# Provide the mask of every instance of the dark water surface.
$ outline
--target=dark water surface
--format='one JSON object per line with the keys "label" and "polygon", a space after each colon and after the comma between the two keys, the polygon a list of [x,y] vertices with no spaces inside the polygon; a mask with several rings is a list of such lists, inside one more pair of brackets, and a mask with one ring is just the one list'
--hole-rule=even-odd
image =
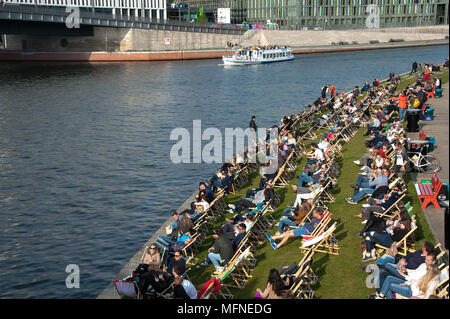
{"label": "dark water surface", "polygon": [[[192,128],[192,120],[201,119],[203,128],[247,127],[251,115],[256,115],[258,127],[267,127],[278,122],[283,115],[297,113],[302,105],[312,103],[325,83],[334,83],[340,91],[346,91],[376,77],[384,78],[391,72],[401,73],[409,70],[412,61],[442,63],[448,54],[448,45],[428,47],[296,56],[292,62],[243,67],[223,67],[218,60],[174,62],[96,64],[36,64],[32,63],[0,64],[0,268],[0,298],[95,298],[110,282],[113,277],[169,216],[170,210],[178,208],[195,189],[199,182],[212,174],[219,164],[171,164],[169,157],[171,147],[175,142],[169,140],[170,132],[177,127]],[[67,264],[77,264],[80,268],[81,280],[79,289],[67,289],[65,284]]]}

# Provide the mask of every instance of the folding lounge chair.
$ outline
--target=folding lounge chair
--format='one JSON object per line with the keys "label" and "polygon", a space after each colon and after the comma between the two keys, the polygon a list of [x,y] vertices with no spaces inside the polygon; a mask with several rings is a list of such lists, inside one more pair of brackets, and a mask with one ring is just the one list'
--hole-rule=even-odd
{"label": "folding lounge chair", "polygon": [[[417,228],[417,223],[415,219],[413,217],[413,220],[411,224],[411,230],[399,241],[396,244],[398,252],[400,255],[405,256],[410,252],[414,252],[415,251],[413,246],[414,246],[411,242],[410,238],[414,233]],[[385,251],[391,247],[385,247],[377,243],[375,246],[377,249],[380,256],[382,252]]]}
{"label": "folding lounge chair", "polygon": [[134,280],[113,280],[114,290],[114,295],[117,291],[117,293],[121,299],[125,299],[129,298],[134,299],[141,299],[142,295],[139,288]]}

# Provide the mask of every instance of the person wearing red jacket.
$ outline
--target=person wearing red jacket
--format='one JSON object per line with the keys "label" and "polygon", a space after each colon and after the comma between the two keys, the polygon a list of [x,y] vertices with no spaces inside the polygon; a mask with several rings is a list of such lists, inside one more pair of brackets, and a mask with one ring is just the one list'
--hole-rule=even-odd
{"label": "person wearing red jacket", "polygon": [[406,95],[406,91],[404,91],[398,96],[400,97],[394,97],[389,99],[393,100],[397,100],[398,102],[399,110],[399,121],[404,121],[407,107],[408,103],[408,100]]}

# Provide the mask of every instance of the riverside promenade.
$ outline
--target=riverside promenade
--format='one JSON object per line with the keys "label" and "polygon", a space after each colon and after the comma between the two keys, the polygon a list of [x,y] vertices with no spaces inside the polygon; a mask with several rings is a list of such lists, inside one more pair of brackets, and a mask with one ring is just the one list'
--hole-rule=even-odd
{"label": "riverside promenade", "polygon": [[[442,84],[443,92],[443,96],[439,98],[428,99],[427,104],[434,109],[434,119],[431,121],[420,121],[420,129],[424,129],[425,135],[435,137],[435,149],[429,153],[440,161],[441,170],[438,173],[439,177],[442,182],[449,182],[449,94],[449,83]],[[437,243],[441,243],[441,245],[444,249],[445,237],[445,228],[449,228],[444,222],[444,208],[436,209],[431,203],[423,210],[428,223]],[[432,174],[420,173],[422,174],[410,174],[414,183],[424,179],[431,179]],[[408,133],[408,137],[417,138],[420,133]]]}

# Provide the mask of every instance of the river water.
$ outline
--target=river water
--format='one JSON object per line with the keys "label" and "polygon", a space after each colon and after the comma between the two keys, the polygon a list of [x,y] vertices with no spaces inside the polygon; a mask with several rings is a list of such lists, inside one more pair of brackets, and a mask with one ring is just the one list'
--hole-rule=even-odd
{"label": "river water", "polygon": [[[448,45],[439,46],[354,52],[300,55],[292,62],[243,67],[223,67],[218,60],[137,63],[84,64],[80,63],[22,63],[0,64],[0,283],[0,298],[95,298],[110,282],[113,277],[169,216],[171,210],[178,208],[197,187],[198,182],[212,175],[219,164],[172,164],[169,155],[174,142],[169,139],[170,133],[176,127],[191,129],[193,120],[201,120],[202,128],[215,127],[219,129],[240,127],[247,128],[251,115],[256,115],[258,127],[268,127],[278,122],[283,115],[297,113],[303,104],[310,104],[319,96],[321,87],[328,83],[335,84],[339,91],[346,91],[376,77],[386,78],[389,72],[401,73],[409,71],[412,61],[441,63],[448,55]],[[66,289],[66,265],[77,264],[80,270],[80,288]]]}

